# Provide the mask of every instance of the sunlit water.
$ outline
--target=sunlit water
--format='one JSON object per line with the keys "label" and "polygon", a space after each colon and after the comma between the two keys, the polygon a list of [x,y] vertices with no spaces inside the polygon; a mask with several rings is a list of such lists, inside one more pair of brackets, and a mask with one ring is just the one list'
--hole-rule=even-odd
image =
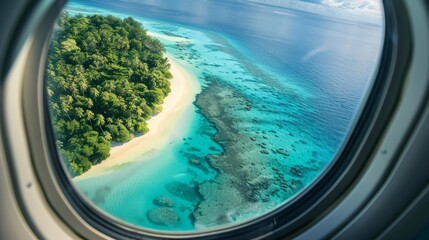
{"label": "sunlit water", "polygon": [[[142,1],[138,3],[110,1],[72,1],[66,9],[72,13],[114,15],[120,17],[130,16],[142,22],[144,27],[154,33],[188,39],[181,41],[170,41],[160,38],[169,54],[175,58],[197,78],[203,91],[197,96],[194,109],[186,114],[185,127],[177,129],[175,140],[152,154],[149,160],[132,162],[120,167],[112,173],[77,181],[77,186],[96,205],[108,213],[124,221],[141,227],[162,230],[185,231],[215,227],[246,220],[267,212],[286,202],[318,177],[335,157],[347,136],[370,86],[377,64],[382,44],[383,26],[336,20],[319,15],[287,9],[246,3],[241,1]],[[171,209],[179,215],[178,223],[166,225],[153,224],[148,217],[148,211],[160,208],[152,201],[158,196],[167,196],[175,202]]]}

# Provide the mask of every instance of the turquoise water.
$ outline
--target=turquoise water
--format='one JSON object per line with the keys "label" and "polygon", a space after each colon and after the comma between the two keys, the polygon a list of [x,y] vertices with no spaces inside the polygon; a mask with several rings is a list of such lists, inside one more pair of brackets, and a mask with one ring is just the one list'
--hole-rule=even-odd
{"label": "turquoise water", "polygon": [[[382,28],[378,26],[336,22],[317,15],[290,10],[291,16],[282,14],[285,29],[270,29],[270,21],[277,21],[260,13],[263,22],[247,22],[255,27],[264,27],[254,32],[240,25],[227,26],[209,21],[200,21],[201,16],[195,16],[188,12],[170,11],[161,3],[155,7],[130,6],[122,8],[110,0],[104,3],[72,1],[67,8],[70,13],[101,14],[136,18],[149,32],[188,39],[173,41],[160,38],[169,54],[196,77],[202,88],[191,110],[186,115],[186,124],[177,129],[175,138],[164,148],[151,153],[150,159],[124,164],[111,173],[76,181],[78,188],[98,207],[120,220],[141,227],[159,230],[186,231],[218,227],[251,219],[276,208],[289,200],[318,177],[335,157],[347,136],[371,82],[371,78],[376,67],[382,36]],[[175,203],[171,208],[178,217],[173,223],[159,224],[150,219],[148,212],[161,208],[154,203],[154,199],[161,196],[170,198]],[[272,12],[267,6],[244,5],[239,6],[242,15],[248,7],[249,15],[263,11]],[[303,25],[300,34],[292,35],[290,22]],[[238,8],[230,1],[221,1],[231,8]],[[208,5],[206,9],[221,7]],[[358,37],[364,32],[366,39]],[[183,1],[185,6],[193,1]],[[312,30],[316,25],[319,32]]]}

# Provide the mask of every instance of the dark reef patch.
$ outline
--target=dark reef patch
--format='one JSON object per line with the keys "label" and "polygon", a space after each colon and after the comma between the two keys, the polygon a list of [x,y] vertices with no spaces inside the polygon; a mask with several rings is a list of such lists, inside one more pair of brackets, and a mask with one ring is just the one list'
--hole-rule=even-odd
{"label": "dark reef patch", "polygon": [[202,197],[196,189],[196,188],[189,185],[185,183],[177,182],[170,182],[172,183],[168,183],[165,187],[168,192],[173,195],[180,198],[191,202],[196,203],[202,199]]}
{"label": "dark reef patch", "polygon": [[155,198],[154,197],[153,202],[154,204],[161,207],[173,207],[175,204],[174,200],[168,197],[164,196],[159,196]]}
{"label": "dark reef patch", "polygon": [[[198,95],[195,103],[199,110],[217,130],[212,140],[220,144],[224,150],[222,154],[212,154],[205,157],[208,164],[219,172],[214,181],[207,181],[199,185],[198,190],[204,198],[196,207],[192,219],[198,224],[209,226],[231,222],[234,222],[234,216],[239,216],[250,209],[255,204],[270,202],[273,197],[285,199],[293,194],[293,190],[299,182],[293,182],[283,175],[291,175],[284,169],[275,171],[270,166],[281,166],[272,156],[287,157],[290,153],[285,149],[270,149],[269,137],[278,134],[276,130],[263,131],[263,135],[258,135],[261,131],[254,130],[243,131],[241,124],[247,121],[252,121],[252,116],[245,117],[253,107],[252,102],[239,91],[213,76],[206,76],[207,87]],[[302,175],[302,171],[297,168],[292,171],[297,175]]]}
{"label": "dark reef patch", "polygon": [[170,208],[162,207],[161,208],[157,208],[151,209],[147,212],[146,216],[152,223],[160,225],[172,225],[176,223],[180,220],[176,211]]}
{"label": "dark reef patch", "polygon": [[93,198],[91,198],[92,202],[98,205],[102,204],[104,203],[107,196],[111,191],[111,188],[107,186],[104,187],[100,188],[95,192],[95,193]]}

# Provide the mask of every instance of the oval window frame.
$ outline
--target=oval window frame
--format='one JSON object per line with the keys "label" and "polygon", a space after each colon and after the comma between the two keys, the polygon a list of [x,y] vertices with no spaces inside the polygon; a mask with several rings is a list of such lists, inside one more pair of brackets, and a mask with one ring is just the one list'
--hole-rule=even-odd
{"label": "oval window frame", "polygon": [[[340,198],[359,176],[374,148],[377,141],[387,124],[388,119],[396,105],[402,83],[403,75],[409,59],[408,53],[410,38],[407,15],[401,14],[402,2],[384,1],[386,17],[386,26],[385,40],[380,67],[371,94],[346,146],[335,162],[316,183],[310,186],[292,201],[276,210],[277,213],[266,215],[259,219],[243,225],[230,227],[223,229],[194,234],[162,234],[146,232],[129,226],[122,226],[120,222],[112,224],[112,219],[106,219],[90,206],[85,206],[82,200],[70,183],[58,158],[46,109],[45,95],[42,91],[44,64],[37,66],[29,67],[28,71],[38,76],[38,82],[29,76],[25,79],[24,98],[24,108],[26,127],[32,151],[32,163],[36,169],[38,178],[50,204],[63,221],[80,236],[93,239],[106,235],[115,238],[141,238],[146,237],[161,238],[165,237],[174,238],[197,238],[218,237],[226,239],[236,236],[248,238],[259,237],[268,233],[273,234],[295,234],[299,232],[329,208],[334,200]],[[60,12],[64,2],[54,2],[40,22],[38,29],[31,47],[32,60],[43,64],[49,46],[50,26]],[[87,233],[90,231],[99,231],[105,234]],[[82,223],[76,225],[71,223],[77,222]],[[36,151],[41,148],[45,151]],[[92,230],[87,227],[92,226]],[[83,218],[85,223],[81,222]]]}

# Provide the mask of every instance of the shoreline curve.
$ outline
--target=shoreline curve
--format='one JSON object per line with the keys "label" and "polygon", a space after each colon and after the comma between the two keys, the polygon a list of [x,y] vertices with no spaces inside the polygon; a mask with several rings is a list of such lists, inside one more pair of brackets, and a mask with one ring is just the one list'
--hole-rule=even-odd
{"label": "shoreline curve", "polygon": [[162,105],[162,111],[156,115],[147,120],[147,125],[150,130],[146,134],[136,137],[125,143],[111,148],[109,157],[98,164],[93,166],[86,172],[73,178],[73,180],[80,180],[93,177],[111,172],[124,163],[139,161],[144,161],[149,154],[166,145],[172,137],[175,129],[175,123],[186,111],[193,103],[197,94],[200,90],[200,86],[195,76],[182,65],[173,57],[167,53],[164,55],[168,58],[170,65],[170,71],[174,77],[170,81],[170,85],[171,91],[165,99]]}

